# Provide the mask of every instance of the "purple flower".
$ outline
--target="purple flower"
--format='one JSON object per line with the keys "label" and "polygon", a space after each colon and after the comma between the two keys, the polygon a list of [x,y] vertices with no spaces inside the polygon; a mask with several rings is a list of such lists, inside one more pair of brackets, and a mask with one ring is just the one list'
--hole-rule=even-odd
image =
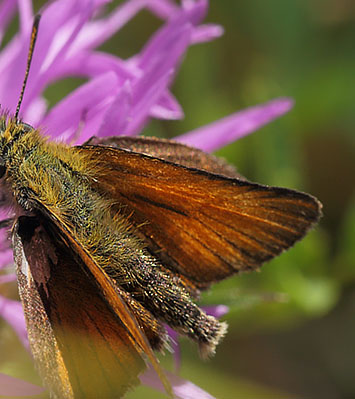
{"label": "purple flower", "polygon": [[[36,127],[42,127],[46,134],[53,138],[73,143],[81,143],[94,135],[99,136],[118,134],[133,135],[140,134],[151,118],[172,120],[183,118],[183,110],[169,89],[188,48],[193,45],[215,39],[224,32],[220,26],[211,24],[203,25],[202,21],[207,12],[208,0],[181,0],[181,6],[170,0],[131,0],[124,2],[108,14],[99,13],[109,0],[68,0],[50,2],[43,8],[40,28],[26,91],[21,109],[20,118]],[[3,0],[0,6],[0,43],[8,25],[15,14],[19,14],[20,30],[0,52],[0,101],[2,108],[14,113],[18,99],[24,74],[33,17],[31,0]],[[231,115],[221,120],[182,135],[176,139],[208,151],[212,151],[258,129],[288,111],[293,103],[288,98],[275,100]],[[148,41],[138,54],[128,59],[124,59],[96,50],[102,43],[118,31],[142,9],[147,9],[164,22],[162,26]],[[43,94],[49,84],[71,76],[87,78],[87,82],[83,84],[50,109]],[[0,296],[0,314],[14,329],[24,344],[28,345],[23,314],[20,303]],[[19,383],[10,377],[0,375],[0,396],[19,396],[39,393],[38,388],[24,382]],[[177,397],[184,398],[192,397],[211,398],[207,393],[190,383],[168,373]],[[0,232],[0,270],[12,264],[12,256],[6,232],[3,228]],[[144,383],[160,389],[152,370],[141,376]],[[14,274],[0,275],[0,284],[14,280]],[[12,216],[10,211],[1,209],[0,220]],[[216,315],[217,308],[209,310]],[[219,307],[219,314],[226,310]]]}

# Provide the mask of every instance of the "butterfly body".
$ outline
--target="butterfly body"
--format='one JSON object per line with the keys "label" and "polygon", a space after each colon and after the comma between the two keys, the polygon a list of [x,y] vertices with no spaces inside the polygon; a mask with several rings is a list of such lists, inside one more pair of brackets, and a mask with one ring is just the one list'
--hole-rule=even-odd
{"label": "butterfly body", "polygon": [[0,114],[0,190],[5,199],[2,204],[12,206],[15,211],[12,239],[20,296],[23,304],[31,350],[41,377],[52,398],[67,399],[101,397],[122,397],[130,388],[139,383],[138,377],[146,368],[147,360],[152,364],[168,394],[172,396],[171,387],[152,350],[163,350],[169,344],[165,324],[197,342],[202,356],[211,355],[226,330],[226,324],[208,315],[195,304],[201,290],[235,273],[256,269],[300,240],[321,216],[321,205],[317,199],[305,193],[248,182],[224,161],[198,150],[169,140],[135,137],[120,137],[92,138],[84,146],[74,147],[48,141],[40,132],[18,119],[32,59],[40,18],[38,14],[34,20],[24,81],[14,117]]}

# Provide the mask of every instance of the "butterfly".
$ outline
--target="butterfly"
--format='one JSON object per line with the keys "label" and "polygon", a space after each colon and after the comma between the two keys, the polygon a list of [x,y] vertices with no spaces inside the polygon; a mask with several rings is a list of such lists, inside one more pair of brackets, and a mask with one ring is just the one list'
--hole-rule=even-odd
{"label": "butterfly", "polygon": [[[224,161],[214,156],[173,141],[140,137],[94,137],[81,146],[70,146],[49,141],[39,131],[18,119],[23,89],[15,116],[1,115],[0,120],[0,184],[6,203],[14,207],[17,216],[12,226],[12,240],[20,295],[24,309],[32,353],[43,381],[53,397],[65,398],[82,397],[121,397],[139,382],[138,377],[151,362],[169,395],[173,394],[154,352],[169,348],[166,325],[196,342],[203,357],[211,356],[226,331],[226,323],[206,314],[196,303],[201,293],[215,283],[237,273],[256,269],[300,240],[319,219],[321,212],[321,203],[311,195],[284,188],[272,187],[249,182]],[[38,16],[34,23],[25,87],[39,23]]]}

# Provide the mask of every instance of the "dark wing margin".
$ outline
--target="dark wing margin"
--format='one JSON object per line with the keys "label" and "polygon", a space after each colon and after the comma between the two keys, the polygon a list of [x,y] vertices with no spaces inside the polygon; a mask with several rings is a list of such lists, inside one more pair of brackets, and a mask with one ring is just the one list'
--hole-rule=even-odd
{"label": "dark wing margin", "polygon": [[98,393],[100,397],[121,397],[129,389],[139,383],[138,376],[146,367],[141,354],[133,344],[126,328],[116,315],[98,290],[96,283],[89,274],[83,272],[83,267],[69,248],[64,245],[59,238],[53,236],[46,223],[35,217],[22,216],[17,221],[13,231],[13,243],[20,295],[24,309],[32,352],[44,383],[54,398],[82,398],[97,397]]}
{"label": "dark wing margin", "polygon": [[93,187],[118,203],[120,208],[127,211],[133,224],[135,224],[146,241],[148,248],[167,267],[185,276],[201,288],[241,271],[256,269],[264,262],[278,255],[304,236],[309,229],[317,222],[321,214],[321,204],[316,198],[304,193],[283,188],[265,186],[238,179],[234,179],[200,170],[179,165],[143,154],[125,150],[99,146],[84,146],[77,148],[97,165],[97,174],[92,182]]}

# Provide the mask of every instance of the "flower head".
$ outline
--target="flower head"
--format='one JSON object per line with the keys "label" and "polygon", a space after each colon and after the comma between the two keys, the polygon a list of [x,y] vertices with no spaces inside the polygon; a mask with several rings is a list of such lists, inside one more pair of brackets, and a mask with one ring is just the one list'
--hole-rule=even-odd
{"label": "flower head", "polygon": [[[180,5],[168,0],[127,0],[107,14],[103,13],[107,0],[68,0],[49,2],[44,8],[32,65],[20,115],[22,120],[36,127],[42,127],[47,135],[54,139],[75,143],[82,143],[94,135],[103,136],[116,134],[133,135],[140,134],[151,118],[167,120],[183,118],[182,109],[170,88],[188,48],[193,45],[215,39],[223,33],[221,26],[201,24],[208,8],[208,0],[182,0]],[[15,13],[19,13],[19,31],[5,46],[0,54],[0,101],[2,108],[14,113],[21,88],[26,62],[33,17],[31,0],[4,0],[0,8],[0,40],[4,34]],[[214,123],[184,134],[178,140],[208,151],[212,151],[254,131],[290,109],[292,102],[288,99],[279,99],[234,114]],[[145,8],[163,21],[162,25],[148,40],[139,53],[128,59],[97,50],[100,45],[117,32],[139,12]],[[44,93],[49,84],[72,76],[86,78],[85,82],[50,109]],[[23,314],[19,303],[0,296],[0,315],[9,322],[26,347],[27,343]],[[182,381],[171,376],[177,397],[211,397],[188,382],[181,388]],[[0,268],[4,268],[12,263],[11,251],[6,232],[3,228],[0,232]],[[13,275],[0,275],[0,283],[4,284],[14,279]],[[11,216],[11,211],[1,209],[1,220]],[[154,380],[147,375],[141,377],[146,384]],[[0,375],[0,381],[9,383],[9,378]],[[0,395],[8,395],[5,391],[0,388]]]}

